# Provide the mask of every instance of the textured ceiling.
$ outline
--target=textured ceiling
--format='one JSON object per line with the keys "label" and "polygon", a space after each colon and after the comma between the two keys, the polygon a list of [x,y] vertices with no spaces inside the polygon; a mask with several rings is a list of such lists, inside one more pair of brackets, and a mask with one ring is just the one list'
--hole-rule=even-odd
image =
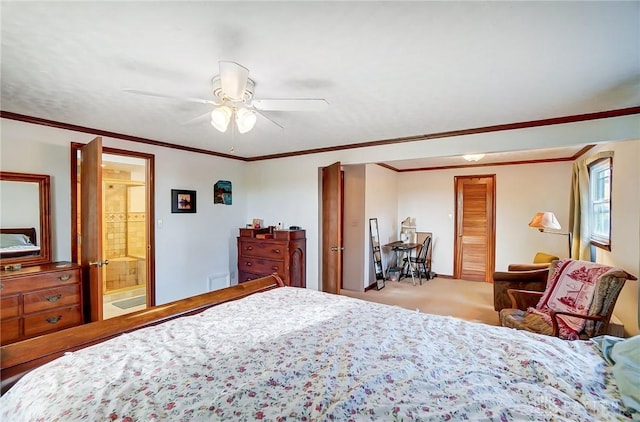
{"label": "textured ceiling", "polygon": [[[4,111],[213,151],[251,157],[550,118],[625,108],[640,104],[640,2],[185,2],[1,2],[1,107]],[[217,132],[205,118],[190,124],[184,123],[211,110],[211,105],[131,94],[123,90],[129,88],[182,97],[211,98],[211,78],[217,74],[219,60],[235,61],[249,68],[257,98],[324,98],[330,103],[328,112],[269,112],[264,114],[284,127],[283,131],[262,116],[253,131],[243,135]]]}

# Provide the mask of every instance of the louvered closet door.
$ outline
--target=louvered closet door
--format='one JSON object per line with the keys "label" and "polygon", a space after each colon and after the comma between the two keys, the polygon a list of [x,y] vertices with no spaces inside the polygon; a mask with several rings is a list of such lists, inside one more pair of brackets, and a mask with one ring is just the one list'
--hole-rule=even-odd
{"label": "louvered closet door", "polygon": [[459,176],[455,178],[456,202],[456,221],[454,271],[454,278],[476,281],[490,281],[495,265],[494,259],[495,243],[495,175],[484,175],[482,176]]}

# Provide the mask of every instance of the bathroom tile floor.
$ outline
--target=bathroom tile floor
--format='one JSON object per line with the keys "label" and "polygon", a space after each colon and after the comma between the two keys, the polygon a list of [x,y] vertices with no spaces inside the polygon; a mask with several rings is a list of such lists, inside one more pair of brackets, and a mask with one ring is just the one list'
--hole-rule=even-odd
{"label": "bathroom tile floor", "polygon": [[145,309],[146,305],[145,304],[124,309],[122,309],[112,304],[121,300],[147,295],[146,294],[144,286],[143,288],[133,289],[105,295],[103,297],[103,319],[106,319],[140,310]]}

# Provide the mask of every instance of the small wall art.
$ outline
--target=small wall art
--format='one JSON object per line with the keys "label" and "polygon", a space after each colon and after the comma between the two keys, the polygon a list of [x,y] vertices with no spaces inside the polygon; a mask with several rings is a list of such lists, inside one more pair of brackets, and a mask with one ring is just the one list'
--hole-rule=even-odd
{"label": "small wall art", "polygon": [[187,190],[171,189],[171,213],[196,213],[196,191]]}
{"label": "small wall art", "polygon": [[220,180],[214,184],[214,204],[218,204],[231,205],[232,203],[232,184],[230,181]]}

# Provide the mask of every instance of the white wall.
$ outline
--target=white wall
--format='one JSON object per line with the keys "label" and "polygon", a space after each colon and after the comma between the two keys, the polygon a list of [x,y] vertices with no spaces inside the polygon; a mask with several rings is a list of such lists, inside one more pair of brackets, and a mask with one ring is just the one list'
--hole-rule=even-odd
{"label": "white wall", "polygon": [[[589,153],[588,157],[594,155],[601,151],[614,151],[613,163],[611,204],[611,252],[596,247],[596,262],[621,268],[637,277],[640,276],[640,177],[638,166],[640,162],[640,140],[629,142],[622,142],[600,145]],[[617,301],[614,313],[625,325],[625,331],[630,335],[639,334],[638,324],[640,324],[640,307],[638,301],[640,287],[638,281],[627,281]]]}
{"label": "white wall", "polygon": [[510,263],[531,262],[536,252],[541,251],[568,258],[568,237],[541,233],[528,227],[528,223],[537,211],[553,211],[564,230],[568,228],[568,216],[571,173],[571,162],[494,166],[432,171],[404,172],[399,175],[398,186],[398,215],[416,217],[417,231],[433,232],[432,269],[436,274],[453,275],[455,204],[454,177],[459,176],[496,174],[496,270],[505,270]]}
{"label": "white wall", "polygon": [[0,167],[4,171],[8,171],[49,175],[51,183],[50,195],[51,215],[51,237],[52,259],[57,261],[70,259],[71,229],[70,230],[71,210],[70,199],[71,195],[70,184],[70,147],[68,143],[72,140],[85,139],[90,140],[89,136],[85,134],[80,135],[65,131],[56,130],[48,127],[23,123],[10,120],[1,119],[2,137],[0,152]]}
{"label": "white wall", "polygon": [[[238,161],[162,148],[144,148],[146,152],[154,153],[156,162],[155,172],[156,176],[156,220],[163,219],[162,229],[156,226],[156,298],[158,303],[164,303],[169,301],[202,293],[208,290],[209,277],[221,274],[231,274],[232,285],[237,283],[237,243],[238,229],[246,225],[247,187],[244,171],[248,164]],[[171,188],[197,190],[197,214],[171,214]],[[213,186],[219,180],[227,180],[232,182],[232,205],[213,204]],[[109,142],[104,146],[116,146]],[[126,147],[119,144],[120,149]]]}
{"label": "white wall", "polygon": [[[397,173],[388,169],[375,164],[368,164],[366,167],[365,211],[366,219],[373,218],[378,218],[379,233],[381,245],[383,245],[399,239],[399,222],[397,209],[398,199],[397,186]],[[375,282],[375,274],[372,270],[373,268],[372,264],[367,266],[364,278],[364,287],[365,287]],[[394,253],[388,248],[382,247],[382,253],[383,269],[386,270]],[[371,246],[369,243],[366,252],[370,262],[372,262],[372,257]]]}
{"label": "white wall", "polygon": [[282,221],[286,227],[293,225],[299,226],[306,231],[307,240],[306,279],[307,287],[319,291],[319,243],[318,225],[319,217],[319,201],[318,168],[330,165],[336,161],[322,160],[315,156],[305,156],[255,162],[250,165],[245,176],[250,182],[247,187],[247,207],[246,214],[249,218],[261,218],[267,226]]}
{"label": "white wall", "polygon": [[[208,276],[223,273],[233,273],[237,280],[236,236],[239,228],[245,225],[247,201],[247,186],[245,171],[248,165],[244,162],[107,138],[103,138],[103,146],[155,154],[155,205],[156,219],[163,221],[162,228],[155,228],[156,254],[156,303],[160,304],[208,291]],[[71,256],[70,141],[85,143],[93,139],[92,135],[2,119],[2,142],[0,165],[3,171],[10,171],[51,175],[52,243],[52,256],[55,261],[69,260]],[[171,214],[170,192],[171,188],[197,190],[197,214]],[[232,181],[233,190],[233,206],[213,204],[213,185],[219,179]]]}
{"label": "white wall", "polygon": [[368,220],[365,216],[365,165],[348,165],[343,167],[344,182],[343,225],[343,249],[342,253],[343,263],[343,278],[342,285],[345,290],[363,291],[362,285],[364,280],[363,271],[368,271],[373,264],[368,265],[372,260],[367,248],[371,242],[363,242],[363,237],[368,238],[370,230]]}

